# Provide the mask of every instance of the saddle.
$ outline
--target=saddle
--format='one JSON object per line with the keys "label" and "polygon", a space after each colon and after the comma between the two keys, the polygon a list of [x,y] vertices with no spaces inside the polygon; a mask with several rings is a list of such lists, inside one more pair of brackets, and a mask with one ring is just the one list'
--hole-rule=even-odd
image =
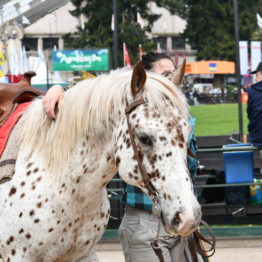
{"label": "saddle", "polygon": [[32,100],[37,96],[46,94],[42,91],[32,87],[31,84],[31,78],[36,75],[35,72],[30,71],[25,73],[22,79],[19,83],[1,84],[0,85],[0,125],[4,122],[13,111],[15,109],[15,105],[18,104],[25,102],[28,102]]}
{"label": "saddle", "polygon": [[13,128],[25,109],[28,107],[29,103],[26,103],[32,101],[36,97],[40,95],[44,95],[45,93],[31,86],[31,78],[36,75],[34,72],[26,72],[23,77],[23,78],[19,83],[9,84],[0,84],[0,128],[1,132],[0,141],[0,184],[10,180],[14,174],[14,170],[17,157],[19,144],[18,137],[19,136],[17,128]]}

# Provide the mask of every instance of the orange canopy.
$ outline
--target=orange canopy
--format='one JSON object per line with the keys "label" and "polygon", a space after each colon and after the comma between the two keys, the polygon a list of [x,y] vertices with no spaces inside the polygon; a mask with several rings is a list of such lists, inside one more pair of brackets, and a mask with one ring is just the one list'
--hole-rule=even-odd
{"label": "orange canopy", "polygon": [[195,62],[186,64],[186,68],[185,73],[190,74],[231,74],[235,73],[235,64],[234,62],[224,61],[202,61],[200,62]]}

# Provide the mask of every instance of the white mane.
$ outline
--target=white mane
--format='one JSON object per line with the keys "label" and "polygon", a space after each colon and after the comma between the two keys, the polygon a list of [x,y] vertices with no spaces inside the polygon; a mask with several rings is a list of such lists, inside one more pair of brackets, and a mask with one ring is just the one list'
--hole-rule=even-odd
{"label": "white mane", "polygon": [[[132,71],[115,70],[108,74],[103,74],[96,78],[85,80],[78,83],[72,88],[66,92],[61,110],[59,112],[55,121],[49,119],[43,112],[42,101],[37,99],[29,108],[20,121],[22,129],[21,135],[22,143],[21,147],[29,147],[34,151],[42,154],[48,168],[57,170],[63,162],[68,159],[78,139],[85,136],[94,139],[95,142],[102,143],[111,137],[115,121],[124,116],[124,111],[126,104],[126,99],[131,100],[130,82],[131,84]],[[188,120],[188,106],[184,97],[180,90],[175,87],[172,82],[166,78],[152,73],[147,73],[147,80],[144,88],[143,95],[144,99],[155,105],[161,111],[166,109],[167,98],[172,104],[178,108],[184,118]]]}

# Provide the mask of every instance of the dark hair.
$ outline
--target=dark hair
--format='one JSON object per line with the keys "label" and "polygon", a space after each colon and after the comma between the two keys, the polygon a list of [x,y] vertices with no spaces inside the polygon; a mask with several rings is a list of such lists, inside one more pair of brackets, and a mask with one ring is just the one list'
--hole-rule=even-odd
{"label": "dark hair", "polygon": [[158,61],[162,59],[168,59],[173,62],[173,61],[170,56],[166,55],[167,54],[161,53],[150,52],[142,56],[142,62],[145,69],[146,70],[151,70],[153,66],[153,63]]}
{"label": "dark hair", "polygon": [[262,74],[262,62],[260,62],[257,67],[256,70],[255,70],[249,73],[252,74],[256,74],[257,72],[261,72]]}

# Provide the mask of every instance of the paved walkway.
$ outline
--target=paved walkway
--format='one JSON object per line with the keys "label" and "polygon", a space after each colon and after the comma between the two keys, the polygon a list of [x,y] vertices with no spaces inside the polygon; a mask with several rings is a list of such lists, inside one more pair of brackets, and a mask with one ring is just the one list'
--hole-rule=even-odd
{"label": "paved walkway", "polygon": [[[262,261],[262,236],[257,238],[248,238],[242,239],[244,238],[224,239],[217,239],[216,252],[214,256],[210,258],[210,262],[258,262]],[[115,242],[113,243],[100,243],[96,248],[99,259],[100,262],[124,262],[124,256],[123,256],[119,242]]]}

